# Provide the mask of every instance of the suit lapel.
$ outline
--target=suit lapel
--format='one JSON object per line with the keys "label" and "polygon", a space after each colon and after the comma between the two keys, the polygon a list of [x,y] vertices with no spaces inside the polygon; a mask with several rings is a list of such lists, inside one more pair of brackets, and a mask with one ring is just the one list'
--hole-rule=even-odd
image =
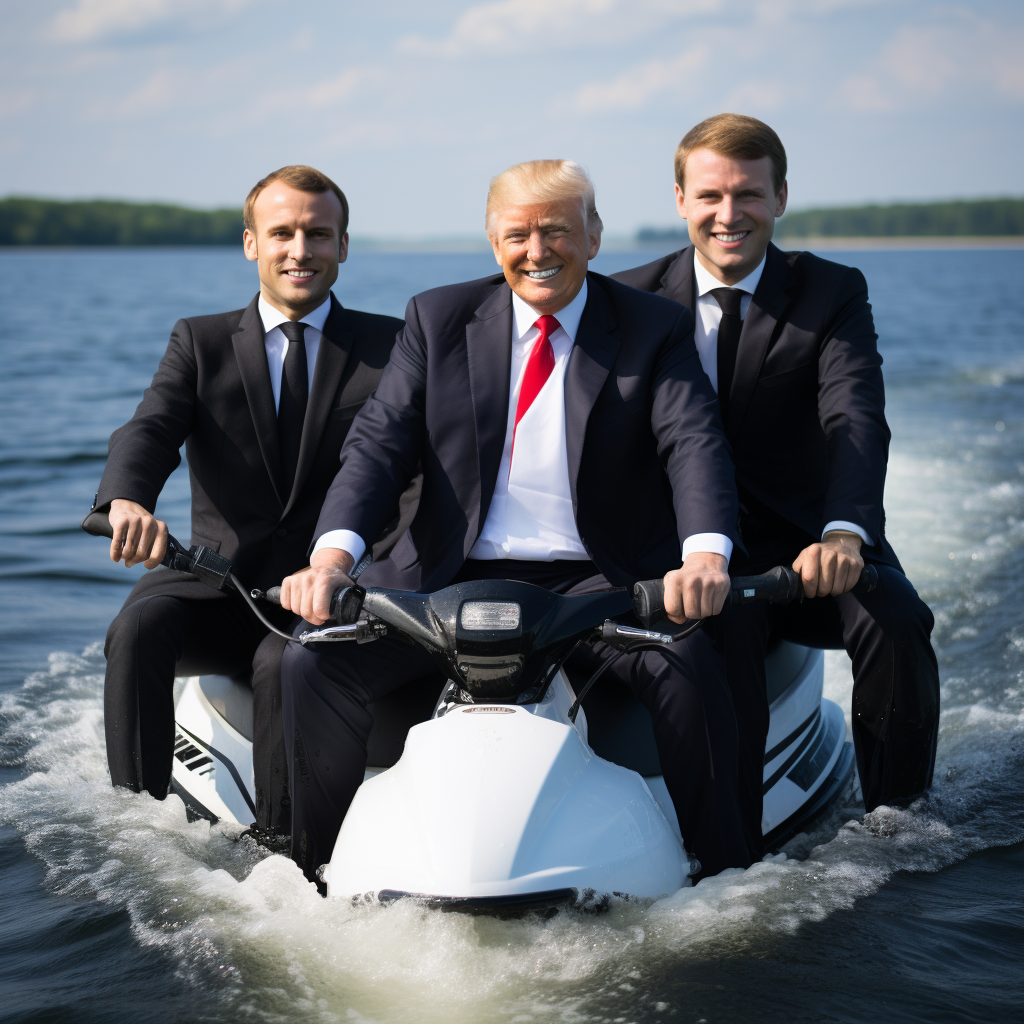
{"label": "suit lapel", "polygon": [[577,481],[587,425],[592,409],[614,365],[622,341],[616,335],[618,325],[611,303],[604,289],[593,275],[588,274],[588,296],[566,370],[564,389],[566,444],[570,488],[575,507],[577,491]]}
{"label": "suit lapel", "polygon": [[288,515],[309,473],[351,352],[358,340],[354,332],[351,318],[332,293],[330,310],[320,341],[303,426],[294,482],[283,515]]}
{"label": "suit lapel", "polygon": [[511,289],[503,281],[477,310],[466,328],[467,358],[476,437],[480,487],[480,513],[475,528],[477,536],[486,518],[496,482],[503,451],[507,426],[511,367],[512,321]]}
{"label": "suit lapel", "polygon": [[680,252],[667,269],[661,279],[659,293],[689,308],[696,317],[696,301],[694,275],[694,247],[690,246]]}
{"label": "suit lapel", "polygon": [[257,305],[258,295],[244,311],[237,331],[230,337],[250,411],[255,427],[258,441],[268,474],[280,503],[284,507],[286,496],[283,492],[277,430],[277,418],[264,339],[264,329]]}
{"label": "suit lapel", "polygon": [[770,344],[777,330],[779,321],[790,301],[790,294],[796,283],[796,278],[788,262],[777,247],[769,243],[765,267],[743,322],[737,354],[737,360],[729,395],[729,421],[726,425],[728,434],[732,437],[736,435],[748,406]]}

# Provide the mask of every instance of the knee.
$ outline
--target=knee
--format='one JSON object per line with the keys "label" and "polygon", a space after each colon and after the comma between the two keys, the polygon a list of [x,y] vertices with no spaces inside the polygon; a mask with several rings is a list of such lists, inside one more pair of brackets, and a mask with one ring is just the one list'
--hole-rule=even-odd
{"label": "knee", "polygon": [[134,602],[121,610],[108,627],[104,648],[105,657],[109,660],[112,651],[137,648],[141,646],[149,647],[169,633],[169,625],[173,618],[170,614],[175,604],[175,598],[159,595],[143,598]]}
{"label": "knee", "polygon": [[896,636],[906,637],[919,634],[929,638],[934,625],[934,615],[905,575],[896,570],[887,567],[879,569],[879,589],[882,593],[884,602],[879,610],[884,619],[881,624],[886,631]]}

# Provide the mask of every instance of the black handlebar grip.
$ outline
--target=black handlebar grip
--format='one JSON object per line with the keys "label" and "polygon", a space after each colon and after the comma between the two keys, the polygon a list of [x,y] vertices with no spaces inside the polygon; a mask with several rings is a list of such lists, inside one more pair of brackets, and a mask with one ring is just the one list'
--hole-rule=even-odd
{"label": "black handlebar grip", "polygon": [[109,521],[109,515],[108,511],[90,511],[85,517],[81,524],[81,528],[87,533],[94,536],[105,537],[109,539],[113,539],[113,531]]}
{"label": "black handlebar grip", "polygon": [[874,565],[867,564],[862,571],[859,581],[852,589],[851,593],[855,596],[863,596],[870,593],[876,589],[878,582],[878,575],[877,570]]}
{"label": "black handlebar grip", "polygon": [[281,586],[276,586],[268,589],[263,596],[266,601],[279,606],[281,603]]}
{"label": "black handlebar grip", "polygon": [[647,580],[634,583],[633,594],[633,606],[634,612],[645,628],[650,628],[654,623],[666,618],[664,603],[664,584],[663,579]]}
{"label": "black handlebar grip", "polygon": [[802,584],[800,576],[793,570],[783,566],[777,566],[768,572],[757,576],[733,578],[727,603],[729,607],[757,600],[766,600],[774,604],[787,604],[802,597]]}
{"label": "black handlebar grip", "polygon": [[340,625],[348,625],[358,621],[366,593],[365,589],[357,584],[342,588],[333,595],[330,606],[330,619]]}

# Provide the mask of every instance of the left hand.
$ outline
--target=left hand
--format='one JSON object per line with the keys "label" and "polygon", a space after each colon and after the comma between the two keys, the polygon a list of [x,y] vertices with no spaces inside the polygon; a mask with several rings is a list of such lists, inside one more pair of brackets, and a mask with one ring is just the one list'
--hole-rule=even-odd
{"label": "left hand", "polygon": [[669,619],[675,623],[718,615],[722,611],[730,589],[730,578],[728,574],[728,561],[723,555],[707,552],[693,552],[686,559],[682,567],[666,574],[664,578],[666,612]]}
{"label": "left hand", "polygon": [[863,539],[856,534],[844,531],[832,531],[824,536],[823,541],[803,549],[791,566],[802,578],[805,597],[810,598],[841,595],[852,589],[858,582],[864,567],[864,561],[860,553]]}

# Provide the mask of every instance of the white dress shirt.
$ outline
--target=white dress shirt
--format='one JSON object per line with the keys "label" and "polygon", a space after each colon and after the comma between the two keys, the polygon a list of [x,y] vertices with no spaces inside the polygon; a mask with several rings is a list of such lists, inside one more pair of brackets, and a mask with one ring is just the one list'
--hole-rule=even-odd
{"label": "white dress shirt", "polygon": [[515,417],[528,359],[541,333],[534,324],[540,315],[516,294],[512,294],[513,318],[510,387],[506,435],[495,487],[483,529],[469,556],[474,559],[589,560],[578,532],[572,506],[566,447],[564,387],[565,373],[589,290],[586,281],[574,299],[555,315],[560,325],[549,337],[555,360],[553,369],[516,428]]}
{"label": "white dress shirt", "polygon": [[[586,302],[588,290],[586,280],[577,296],[555,316],[560,326],[550,336],[555,366],[516,428],[515,416],[528,358],[540,333],[535,324],[540,314],[516,295],[512,295],[513,316],[510,387],[505,443],[495,488],[481,533],[470,552],[470,558],[488,560],[509,558],[541,561],[589,559],[578,532],[572,506],[566,447],[564,390],[565,373]],[[325,547],[348,551],[357,564],[366,550],[365,540],[351,530],[341,529],[327,532],[318,539],[313,552]],[[726,535],[707,533],[687,537],[681,550],[682,559],[695,552],[712,552],[730,559],[733,543]]]}
{"label": "white dress shirt", "polygon": [[[695,325],[695,342],[701,363],[717,394],[718,388],[717,363],[717,338],[723,312],[714,296],[709,294],[712,290],[723,287],[735,288],[745,293],[740,299],[740,317],[745,319],[752,297],[761,278],[766,262],[766,256],[750,275],[733,285],[725,285],[706,269],[695,253],[694,268],[697,291]],[[841,530],[856,533],[869,547],[873,543],[869,534],[860,525],[846,521],[831,521],[823,528],[822,537],[830,531]]]}
{"label": "white dress shirt", "polygon": [[[258,310],[264,326],[265,344],[276,410],[279,405],[284,362],[289,342],[280,328],[281,324],[287,322],[290,318],[265,301],[261,293],[258,302]],[[309,388],[311,392],[315,365],[324,326],[330,311],[331,299],[329,295],[326,301],[299,321],[307,326],[303,336],[306,351]]]}

